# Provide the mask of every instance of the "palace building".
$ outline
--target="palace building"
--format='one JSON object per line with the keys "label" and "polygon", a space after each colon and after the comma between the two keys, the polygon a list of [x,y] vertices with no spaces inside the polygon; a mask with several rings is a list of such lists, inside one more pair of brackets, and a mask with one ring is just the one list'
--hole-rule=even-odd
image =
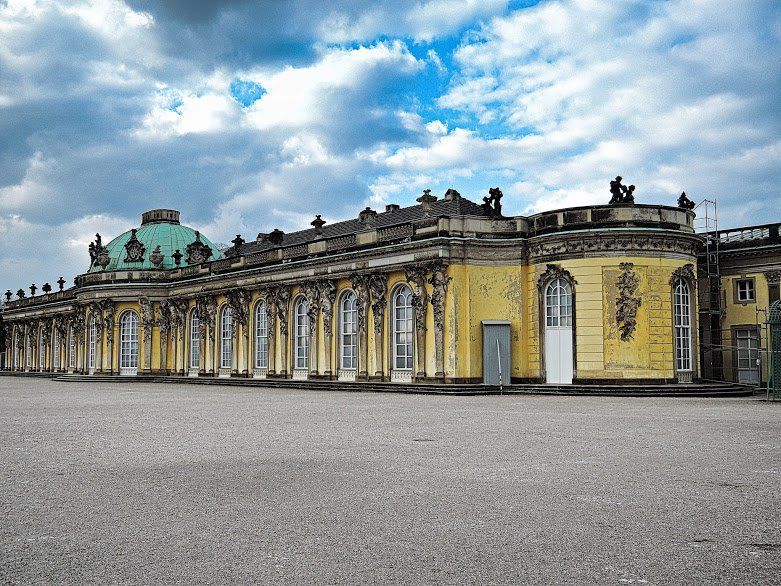
{"label": "palace building", "polygon": [[440,198],[426,190],[413,207],[388,206],[381,212],[366,208],[353,219],[328,224],[317,215],[310,229],[290,233],[274,230],[247,242],[238,235],[230,248],[219,250],[206,236],[180,223],[179,211],[160,209],[142,213],[140,225],[104,244],[99,235],[90,246],[91,264],[69,289],[61,277],[57,292],[45,285],[41,294],[8,291],[3,317],[6,336],[5,369],[16,371],[141,376],[292,378],[361,381],[467,383],[554,383],[689,382],[700,377],[696,262],[703,239],[694,233],[692,206],[634,205],[632,194],[617,181],[610,185],[615,197],[609,205],[569,208],[527,216],[503,216],[500,189],[492,189],[481,205],[450,189]]}

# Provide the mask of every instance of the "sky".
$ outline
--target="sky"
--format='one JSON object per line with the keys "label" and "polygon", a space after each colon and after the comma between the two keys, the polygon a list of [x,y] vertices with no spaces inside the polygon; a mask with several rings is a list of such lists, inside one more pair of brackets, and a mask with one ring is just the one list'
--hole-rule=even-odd
{"label": "sky", "polygon": [[610,180],[619,174],[635,185],[637,202],[674,204],[682,189],[695,201],[717,200],[720,228],[781,221],[781,5],[775,0],[680,0],[654,1],[554,0],[518,2],[503,0],[284,1],[114,0],[0,0],[0,288],[12,290],[86,272],[89,264],[87,245],[99,231],[105,242],[140,223],[141,212],[157,207],[181,209],[183,220],[217,242],[229,242],[238,232],[248,239],[277,228],[289,231],[306,227],[317,213],[330,222],[355,217],[361,208],[411,204],[427,188],[440,197],[450,187],[478,202],[491,186],[503,189],[505,214],[527,214],[566,206],[608,203]]}

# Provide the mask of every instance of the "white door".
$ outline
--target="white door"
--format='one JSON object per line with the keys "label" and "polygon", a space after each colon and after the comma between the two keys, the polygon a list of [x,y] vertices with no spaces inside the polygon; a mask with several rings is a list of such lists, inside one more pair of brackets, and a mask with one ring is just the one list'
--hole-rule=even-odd
{"label": "white door", "polygon": [[573,377],[573,346],[572,323],[572,291],[570,285],[564,279],[558,278],[549,283],[545,291],[545,356],[546,382],[557,384],[571,384]]}
{"label": "white door", "polygon": [[735,334],[737,350],[737,360],[738,382],[745,384],[759,384],[758,354],[759,342],[757,328],[742,328],[736,330]]}

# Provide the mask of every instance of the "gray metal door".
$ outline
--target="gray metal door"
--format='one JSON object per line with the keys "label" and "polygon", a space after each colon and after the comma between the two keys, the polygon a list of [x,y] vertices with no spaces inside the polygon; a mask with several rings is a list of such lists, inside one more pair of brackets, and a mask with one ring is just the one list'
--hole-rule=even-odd
{"label": "gray metal door", "polygon": [[482,320],[483,330],[483,369],[484,385],[499,385],[501,376],[501,384],[510,384],[510,322],[497,320]]}

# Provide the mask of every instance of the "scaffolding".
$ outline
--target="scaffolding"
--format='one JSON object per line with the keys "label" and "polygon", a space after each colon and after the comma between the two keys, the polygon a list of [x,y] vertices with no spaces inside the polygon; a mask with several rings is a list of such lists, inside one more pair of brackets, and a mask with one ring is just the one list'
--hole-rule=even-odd
{"label": "scaffolding", "polygon": [[703,378],[724,381],[722,323],[724,312],[722,305],[721,280],[719,261],[719,249],[720,237],[718,231],[717,201],[704,199],[694,207],[696,215],[694,229],[704,237],[704,256],[698,264],[699,302],[699,320],[702,374]]}

